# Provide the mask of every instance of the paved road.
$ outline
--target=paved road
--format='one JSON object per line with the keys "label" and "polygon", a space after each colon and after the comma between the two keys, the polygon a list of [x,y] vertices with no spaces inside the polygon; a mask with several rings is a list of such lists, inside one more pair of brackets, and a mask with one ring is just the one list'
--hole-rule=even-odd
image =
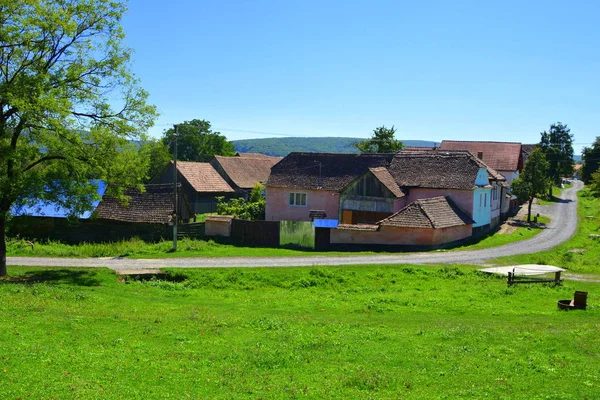
{"label": "paved road", "polygon": [[22,257],[7,257],[7,265],[106,267],[116,270],[170,267],[189,268],[227,267],[294,266],[368,264],[385,264],[408,263],[412,264],[447,263],[484,264],[490,260],[503,256],[510,255],[533,253],[549,249],[569,239],[575,231],[577,223],[577,199],[576,192],[584,186],[581,181],[575,181],[572,187],[562,192],[563,201],[544,208],[544,214],[548,214],[552,219],[547,229],[531,239],[489,249],[468,251],[439,251],[415,253],[404,253],[366,256],[362,255],[335,256],[273,257],[185,258],[153,259],[90,258],[86,259]]}

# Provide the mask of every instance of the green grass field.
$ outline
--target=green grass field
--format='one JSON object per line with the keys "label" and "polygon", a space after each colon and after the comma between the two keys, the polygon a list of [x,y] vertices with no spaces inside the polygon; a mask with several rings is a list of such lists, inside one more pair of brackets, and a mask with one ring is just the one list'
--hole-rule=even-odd
{"label": "green grass field", "polygon": [[[567,282],[561,287],[539,284],[507,288],[505,278],[483,275],[468,266],[395,266],[257,269],[171,270],[170,280],[120,283],[110,270],[9,268],[10,279],[0,282],[0,398],[147,399],[161,398],[260,399],[452,399],[479,398],[532,399],[600,399],[600,283]],[[556,300],[572,298],[574,289],[588,291],[588,311],[557,311]]]}
{"label": "green grass field", "polygon": [[578,215],[579,220],[577,230],[573,237],[566,242],[548,251],[532,254],[519,255],[506,257],[492,261],[495,263],[507,265],[532,263],[554,265],[566,268],[571,272],[584,273],[600,273],[600,238],[590,238],[589,234],[596,235],[600,234],[600,199],[592,197],[588,189],[579,192]]}

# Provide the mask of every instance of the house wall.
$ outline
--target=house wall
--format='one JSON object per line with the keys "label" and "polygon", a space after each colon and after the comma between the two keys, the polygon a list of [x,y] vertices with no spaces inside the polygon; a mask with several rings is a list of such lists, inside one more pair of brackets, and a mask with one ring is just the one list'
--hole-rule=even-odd
{"label": "house wall", "polygon": [[[309,214],[310,210],[325,210],[328,219],[339,219],[339,193],[335,191],[323,190],[309,190],[289,188],[266,187],[266,202],[265,219],[269,221],[279,221],[283,220],[296,221],[310,221]],[[289,193],[307,193],[306,206],[291,206],[288,204],[289,200]]]}
{"label": "house wall", "polygon": [[379,231],[368,231],[348,230],[332,229],[330,235],[330,242],[333,244],[362,244],[385,245],[429,246],[434,246],[463,239],[471,236],[471,225],[460,226],[440,229],[418,228],[403,228],[386,226],[382,226]]}
{"label": "house wall", "polygon": [[503,175],[506,179],[506,183],[510,185],[513,181],[519,177],[519,171],[508,171],[498,170],[499,173]]}
{"label": "house wall", "polygon": [[442,196],[449,196],[459,208],[460,208],[468,215],[472,217],[473,213],[473,190],[442,189],[414,188],[410,188],[408,196],[402,199],[406,199],[404,203],[400,202],[395,203],[394,212],[398,212],[400,209],[414,201],[420,199]]}
{"label": "house wall", "polygon": [[491,228],[495,228],[500,224],[501,220],[501,209],[503,194],[503,187],[494,181],[492,185],[491,196]]}
{"label": "house wall", "polygon": [[473,225],[473,228],[482,227],[491,224],[491,206],[490,202],[491,188],[475,188],[473,192],[473,212],[472,217],[475,222]]}
{"label": "house wall", "polygon": [[232,225],[231,219],[227,220],[215,220],[207,219],[205,222],[205,236],[214,236],[231,237],[231,223]]}

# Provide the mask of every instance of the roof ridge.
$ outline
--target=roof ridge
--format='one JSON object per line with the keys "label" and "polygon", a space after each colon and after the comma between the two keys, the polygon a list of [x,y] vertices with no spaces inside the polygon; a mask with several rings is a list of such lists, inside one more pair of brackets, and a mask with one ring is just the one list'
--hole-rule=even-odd
{"label": "roof ridge", "polygon": [[522,143],[520,142],[512,142],[498,141],[494,141],[468,140],[442,140],[442,142],[449,142],[468,143],[489,143],[508,144],[517,144],[522,145]]}

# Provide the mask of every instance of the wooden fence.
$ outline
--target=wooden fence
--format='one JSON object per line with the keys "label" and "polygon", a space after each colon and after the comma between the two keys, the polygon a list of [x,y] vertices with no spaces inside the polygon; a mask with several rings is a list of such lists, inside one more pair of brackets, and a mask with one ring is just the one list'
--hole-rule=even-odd
{"label": "wooden fence", "polygon": [[178,239],[184,238],[199,239],[203,239],[205,236],[205,223],[203,222],[201,223],[182,223],[178,224],[178,231],[177,233]]}
{"label": "wooden fence", "polygon": [[252,246],[277,247],[279,246],[279,221],[252,221],[236,219],[232,219],[231,235],[232,239],[241,244]]}

